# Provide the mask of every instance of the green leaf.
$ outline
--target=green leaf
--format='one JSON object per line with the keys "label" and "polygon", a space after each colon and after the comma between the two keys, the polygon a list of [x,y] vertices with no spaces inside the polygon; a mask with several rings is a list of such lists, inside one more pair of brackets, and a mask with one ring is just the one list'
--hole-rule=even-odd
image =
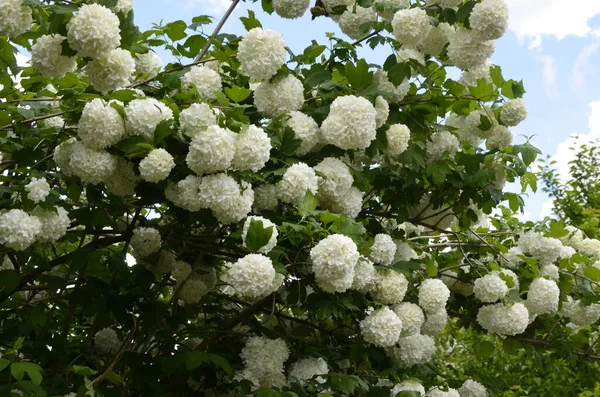
{"label": "green leaf", "polygon": [[521,192],[524,193],[527,189],[527,187],[531,187],[531,190],[535,193],[537,190],[537,179],[536,175],[531,172],[527,171],[520,179],[522,190]]}
{"label": "green leaf", "polygon": [[60,4],[56,4],[54,5],[50,5],[48,8],[49,11],[54,14],[64,14],[76,12],[78,9],[77,5],[73,4],[68,5]]}
{"label": "green leaf", "polygon": [[466,2],[458,9],[458,10],[456,14],[456,21],[458,22],[462,22],[465,26],[466,27],[470,27],[469,22],[469,18],[473,9],[478,2],[476,1],[470,0]]}
{"label": "green leaf", "polygon": [[272,226],[264,227],[262,220],[252,219],[248,230],[246,235],[245,242],[247,248],[252,252],[257,252],[263,247],[267,245],[274,231]]}
{"label": "green leaf", "polygon": [[169,136],[174,132],[173,126],[175,121],[171,120],[164,120],[160,122],[156,128],[154,136],[155,141],[156,145],[160,144]]}
{"label": "green leaf", "polygon": [[66,38],[65,40],[62,41],[61,46],[61,55],[69,57],[72,57],[77,55],[77,52],[70,47],[68,42]]}
{"label": "green leaf", "polygon": [[360,59],[356,64],[356,66],[350,62],[347,63],[345,67],[345,73],[348,81],[354,90],[360,91],[367,87],[372,82],[373,78],[373,73],[368,70],[369,66],[364,59]]}
{"label": "green leaf", "polygon": [[407,63],[398,63],[392,67],[388,72],[388,78],[392,84],[396,86],[400,85],[403,81],[411,76],[411,66]]}
{"label": "green leaf", "polygon": [[11,365],[11,375],[20,382],[23,378],[26,373],[34,384],[39,386],[42,381],[41,367],[35,363],[27,362],[16,362]]}
{"label": "green leaf", "polygon": [[493,82],[496,87],[503,87],[505,80],[503,76],[502,75],[502,71],[500,66],[495,65],[490,68],[490,74]]}
{"label": "green leaf", "polygon": [[345,235],[356,241],[360,241],[361,237],[367,232],[363,224],[349,219],[345,219],[345,220],[341,222],[338,228],[337,233]]}
{"label": "green leaf", "polygon": [[508,80],[502,86],[502,95],[510,99],[521,98],[526,91],[525,90],[522,81]]}
{"label": "green leaf", "polygon": [[212,364],[224,370],[228,375],[232,375],[232,369],[229,363],[224,358],[220,356],[215,354],[196,351],[186,352],[184,358],[186,368],[191,371],[203,364]]}
{"label": "green leaf", "polygon": [[134,24],[134,12],[130,12],[125,15],[119,13],[120,26],[119,25],[121,37],[121,47],[128,49],[137,41],[140,35],[140,31],[138,27]]}
{"label": "green leaf", "polygon": [[495,347],[493,343],[489,341],[483,341],[475,344],[475,354],[478,358],[485,359],[491,356],[495,349]]}
{"label": "green leaf", "polygon": [[261,3],[263,9],[266,13],[271,14],[275,11],[274,10],[272,3],[272,0],[262,0]]}
{"label": "green leaf", "polygon": [[230,87],[232,88],[227,87],[223,90],[228,97],[232,100],[237,103],[243,102],[246,99],[252,94],[252,90],[237,86]]}
{"label": "green leaf", "polygon": [[4,370],[11,362],[10,360],[2,358],[0,358],[0,372]]}
{"label": "green leaf", "polygon": [[585,267],[583,271],[585,276],[591,280],[596,282],[600,280],[600,268],[598,268],[594,266],[589,266],[591,267]]}
{"label": "green leaf", "polygon": [[249,31],[254,28],[262,28],[262,24],[256,19],[255,14],[252,10],[248,10],[248,16],[246,17],[239,17],[242,22],[246,30]]}
{"label": "green leaf", "polygon": [[570,233],[569,232],[566,228],[565,224],[561,220],[561,222],[553,220],[551,220],[550,223],[550,232],[546,233],[546,237],[556,238],[560,238],[568,235]]}
{"label": "green leaf", "polygon": [[172,41],[177,41],[183,39],[188,35],[184,32],[187,28],[187,24],[182,20],[178,20],[170,23],[165,26],[163,30]]}
{"label": "green leaf", "polygon": [[256,396],[259,397],[279,397],[280,393],[278,391],[271,388],[261,387],[256,392]]}
{"label": "green leaf", "polygon": [[7,295],[11,293],[19,286],[20,282],[20,274],[13,270],[2,270],[0,273],[0,293]]}
{"label": "green leaf", "polygon": [[482,114],[481,116],[480,114],[480,123],[478,127],[480,129],[483,131],[488,131],[492,128],[492,124],[489,118],[489,117],[486,116]]}
{"label": "green leaf", "polygon": [[205,15],[200,15],[202,16],[197,16],[192,18],[192,23],[187,27],[192,30],[197,30],[197,28],[203,25],[209,24],[212,23],[212,17]]}
{"label": "green leaf", "polygon": [[299,213],[304,217],[306,217],[312,214],[315,209],[316,209],[318,202],[314,194],[309,190],[307,190],[304,197],[303,201],[299,207]]}
{"label": "green leaf", "polygon": [[221,92],[217,91],[213,94],[215,94],[217,101],[221,106],[229,106],[230,104],[230,102],[228,98]]}
{"label": "green leaf", "polygon": [[500,271],[499,276],[507,285],[507,286],[509,289],[514,287],[515,283],[513,278],[509,275]]}
{"label": "green leaf", "polygon": [[395,397],[421,397],[421,393],[416,391],[402,391],[395,395]]}
{"label": "green leaf", "polygon": [[488,101],[492,100],[496,96],[496,92],[493,85],[488,83],[484,78],[480,78],[477,82],[477,87],[470,86],[469,89],[472,95],[481,100]]}

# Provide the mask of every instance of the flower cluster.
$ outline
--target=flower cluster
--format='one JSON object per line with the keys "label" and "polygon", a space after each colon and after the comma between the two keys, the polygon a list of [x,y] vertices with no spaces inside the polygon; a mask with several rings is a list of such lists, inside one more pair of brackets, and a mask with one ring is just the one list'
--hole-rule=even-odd
{"label": "flower cluster", "polygon": [[321,125],[321,133],[324,139],[329,143],[346,150],[355,149],[366,149],[376,137],[376,111],[373,105],[365,98],[349,95],[336,98],[331,105],[330,112]]}
{"label": "flower cluster", "polygon": [[252,221],[258,221],[262,223],[263,229],[271,228],[272,232],[271,236],[267,244],[260,248],[258,252],[263,254],[267,254],[275,247],[277,243],[278,231],[277,227],[274,223],[267,219],[259,216],[250,216],[247,217],[243,227],[242,236],[243,246],[246,247],[246,238]]}
{"label": "flower cluster", "polygon": [[271,30],[264,30],[261,28],[253,28],[244,37],[239,44],[237,57],[240,62],[240,70],[253,79],[258,80],[266,80],[274,76],[284,63],[286,56],[285,42],[280,34]]}
{"label": "flower cluster", "polygon": [[50,192],[51,188],[45,178],[37,178],[33,177],[29,183],[25,186],[25,190],[27,193],[27,198],[35,203],[39,203],[44,201]]}
{"label": "flower cluster", "polygon": [[376,310],[371,313],[363,320],[360,323],[361,334],[366,341],[380,347],[387,347],[394,346],[397,342],[401,333],[403,325],[402,321],[389,307],[383,307],[383,308]]}
{"label": "flower cluster", "polygon": [[217,91],[221,91],[222,84],[220,75],[216,72],[209,68],[204,66],[193,66],[181,79],[183,87],[193,86],[197,91],[199,97],[205,99]]}
{"label": "flower cluster", "polygon": [[161,236],[157,229],[148,227],[140,227],[135,229],[134,230],[130,242],[131,248],[133,249],[135,256],[142,258],[146,257],[159,251],[162,243]]}
{"label": "flower cluster", "polygon": [[31,49],[31,65],[35,68],[43,75],[53,78],[62,78],[68,73],[74,71],[77,66],[75,58],[62,55],[62,49],[61,44],[67,37],[56,34],[54,35],[46,35],[39,37]]}
{"label": "flower cluster", "polygon": [[95,98],[84,106],[80,120],[79,120],[77,133],[83,144],[92,149],[104,149],[120,141],[125,135],[125,126],[124,121],[117,109],[112,106],[112,103],[121,106],[119,102],[112,102],[106,103],[99,98]]}
{"label": "flower cluster", "polygon": [[167,178],[175,165],[174,159],[170,153],[164,149],[160,148],[159,149],[155,149],[149,152],[147,156],[140,162],[139,167],[140,174],[143,179],[149,182],[158,182]]}
{"label": "flower cluster", "polygon": [[302,106],[304,101],[303,86],[300,80],[293,75],[290,74],[284,77],[276,77],[271,80],[262,82],[256,89],[254,93],[254,104],[259,112],[269,118],[274,118],[293,111],[298,111]]}
{"label": "flower cluster", "polygon": [[319,383],[324,383],[325,379],[319,375],[326,375],[330,372],[326,361],[322,357],[317,358],[308,358],[302,359],[292,364],[289,370],[288,379],[290,383],[296,382],[302,385],[306,384],[306,380],[312,379],[316,376],[315,380]]}
{"label": "flower cluster", "polygon": [[477,322],[490,333],[496,333],[502,335],[513,336],[523,333],[529,324],[529,313],[526,306],[521,303],[515,303],[512,305],[506,305],[501,303],[497,303],[493,305],[488,305],[480,308],[477,317]]}
{"label": "flower cluster", "polygon": [[310,256],[312,263],[312,270],[315,275],[316,281],[320,288],[329,293],[340,292],[344,292],[352,286],[354,275],[354,269],[359,257],[359,255],[356,244],[348,237],[340,234],[334,234],[322,240],[314,247],[310,250]]}
{"label": "flower cluster", "polygon": [[239,376],[243,379],[249,380],[257,387],[280,387],[285,384],[284,365],[285,361],[289,358],[289,350],[285,342],[281,339],[274,340],[263,337],[253,336],[248,339],[245,346],[241,351],[240,356],[244,363],[245,367]]}
{"label": "flower cluster", "polygon": [[70,47],[77,51],[78,55],[85,57],[98,58],[105,56],[111,51],[117,48],[120,43],[121,38],[120,36],[119,19],[110,9],[98,4],[86,4],[80,7],[76,15],[71,19],[67,25],[67,37]]}
{"label": "flower cluster", "polygon": [[283,18],[289,19],[293,19],[300,18],[306,12],[310,5],[310,0],[273,0],[273,7],[276,13]]}

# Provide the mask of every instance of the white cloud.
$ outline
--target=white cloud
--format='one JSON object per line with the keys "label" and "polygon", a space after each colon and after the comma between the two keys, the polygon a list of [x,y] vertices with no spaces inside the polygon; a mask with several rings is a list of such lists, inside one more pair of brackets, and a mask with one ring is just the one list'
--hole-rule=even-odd
{"label": "white cloud", "polygon": [[540,215],[540,219],[544,219],[545,217],[550,216],[552,215],[553,205],[553,200],[549,199],[542,202],[541,205]]}
{"label": "white cloud", "polygon": [[542,64],[542,74],[546,89],[546,92],[549,97],[555,99],[559,96],[558,90],[557,77],[558,72],[556,59],[554,57],[547,55],[542,55],[536,54],[535,57],[538,62]]}
{"label": "white cloud", "polygon": [[600,47],[600,42],[595,42],[583,48],[581,52],[578,55],[575,63],[573,67],[571,78],[575,88],[579,88],[585,86],[587,77],[588,76],[594,73],[595,69],[594,65],[590,62],[590,58],[595,54]]}
{"label": "white cloud", "polygon": [[592,34],[592,28],[588,25],[588,21],[600,12],[600,0],[580,0],[575,4],[570,4],[562,0],[506,0],[510,10],[510,23],[509,28],[522,40],[527,40],[535,46],[540,46],[542,36],[547,35],[553,36],[560,40],[571,35],[582,37]]}
{"label": "white cloud", "polygon": [[188,0],[188,8],[192,8],[195,7],[200,6],[203,11],[208,13],[216,17],[220,16],[224,12],[226,11],[231,4],[231,0]]}

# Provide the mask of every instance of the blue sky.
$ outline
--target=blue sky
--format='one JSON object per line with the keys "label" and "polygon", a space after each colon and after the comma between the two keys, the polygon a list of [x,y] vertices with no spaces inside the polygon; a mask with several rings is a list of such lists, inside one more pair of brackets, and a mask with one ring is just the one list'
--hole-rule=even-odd
{"label": "blue sky", "polygon": [[[568,6],[564,0],[506,0],[511,10],[510,31],[496,43],[496,50],[491,62],[501,66],[505,77],[524,81],[527,92],[525,98],[529,111],[528,119],[512,130],[518,143],[524,141],[523,136],[535,136],[532,141],[547,155],[554,155],[565,178],[573,134],[581,135],[586,139],[600,138],[600,74],[598,68],[600,64],[600,0],[579,0],[576,6]],[[312,22],[308,14],[297,20],[290,21],[262,13],[259,2],[240,4],[224,28],[224,32],[243,34],[245,30],[238,18],[245,15],[248,8],[254,10],[264,27],[281,32],[289,47],[295,52],[300,51],[314,39],[323,44],[327,43],[325,32],[336,32],[338,36],[344,37],[333,21],[321,17]],[[143,29],[149,29],[152,23],[162,19],[165,23],[180,19],[189,22],[195,15],[211,15],[219,19],[230,4],[230,0],[135,0],[136,23]],[[543,194],[539,193],[527,199],[526,212],[522,218],[536,220],[548,214],[552,204]],[[389,53],[382,49],[376,53],[367,48],[360,52],[370,63],[382,63]]]}

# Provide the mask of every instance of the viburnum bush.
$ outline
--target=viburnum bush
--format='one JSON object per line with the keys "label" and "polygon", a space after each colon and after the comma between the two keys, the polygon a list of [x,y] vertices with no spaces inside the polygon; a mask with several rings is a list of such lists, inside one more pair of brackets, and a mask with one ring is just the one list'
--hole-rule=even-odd
{"label": "viburnum bush", "polygon": [[[500,67],[488,63],[496,40],[506,32],[509,14],[504,0],[318,0],[312,9],[309,0],[262,0],[263,11],[294,19],[308,13],[338,24],[345,37],[329,34],[324,45],[316,42],[294,55],[280,33],[262,27],[252,11],[241,19],[248,33],[240,37],[220,31],[240,0],[235,0],[213,32],[207,15],[158,25],[143,33],[135,25],[131,0],[68,1],[0,0],[0,145],[1,156],[0,217],[0,394],[18,396],[366,396],[379,397],[523,395],[550,395],[568,385],[563,395],[594,392],[600,303],[600,242],[564,222],[521,223],[514,214],[523,208],[522,195],[504,190],[506,183],[520,181],[522,192],[536,189],[536,177],[529,169],[539,151],[528,142],[514,145],[510,129],[526,118],[522,82],[504,78]],[[582,369],[569,379],[541,382],[540,362]],[[381,66],[357,56],[358,46],[389,48],[390,55]],[[30,54],[30,66],[19,67],[14,56],[18,51]],[[176,60],[164,66],[157,49],[169,51]]]}

